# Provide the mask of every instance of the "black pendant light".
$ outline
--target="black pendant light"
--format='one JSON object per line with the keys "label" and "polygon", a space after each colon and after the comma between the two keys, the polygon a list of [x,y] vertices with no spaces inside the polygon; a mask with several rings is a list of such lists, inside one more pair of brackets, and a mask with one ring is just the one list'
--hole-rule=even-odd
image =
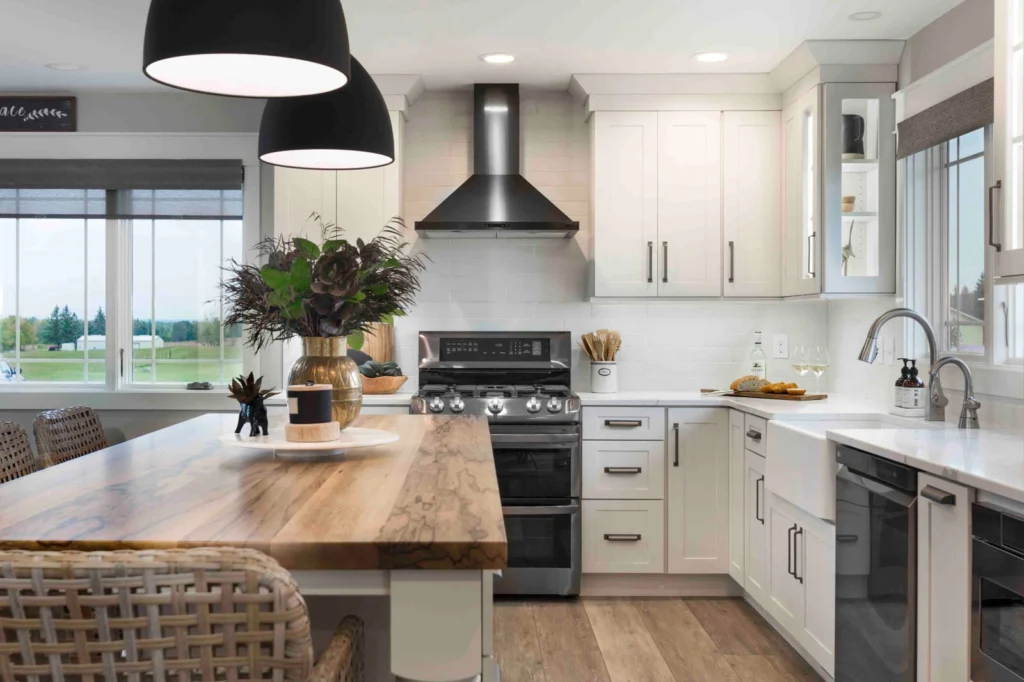
{"label": "black pendant light", "polygon": [[388,109],[382,94],[368,73],[353,56],[351,60],[351,81],[346,87],[327,93],[302,97],[269,100],[265,106],[259,133],[259,156],[262,161],[279,166],[326,170],[345,170],[385,166],[395,161],[394,138]]}
{"label": "black pendant light", "polygon": [[220,95],[247,97],[294,97],[331,91],[347,85],[350,73],[350,59],[347,29],[340,0],[152,0],[146,27],[144,49],[144,73],[153,80],[180,89]]}

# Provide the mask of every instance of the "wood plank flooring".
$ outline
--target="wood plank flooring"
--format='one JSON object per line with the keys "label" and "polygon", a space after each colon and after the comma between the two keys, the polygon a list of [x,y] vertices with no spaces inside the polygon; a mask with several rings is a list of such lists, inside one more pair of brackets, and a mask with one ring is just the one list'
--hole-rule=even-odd
{"label": "wood plank flooring", "polygon": [[820,678],[763,618],[741,599],[630,599],[584,598],[577,600],[500,600],[495,602],[494,649],[502,670],[502,682],[820,682]]}

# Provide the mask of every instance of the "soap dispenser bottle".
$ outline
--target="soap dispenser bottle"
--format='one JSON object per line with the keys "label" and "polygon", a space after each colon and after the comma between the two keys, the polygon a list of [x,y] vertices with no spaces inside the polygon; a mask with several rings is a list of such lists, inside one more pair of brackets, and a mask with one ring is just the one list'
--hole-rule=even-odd
{"label": "soap dispenser bottle", "polygon": [[903,362],[903,366],[901,370],[901,376],[895,381],[894,398],[893,406],[898,409],[905,408],[905,394],[906,392],[905,385],[910,376],[910,370],[907,358],[898,358]]}
{"label": "soap dispenser bottle", "polygon": [[919,417],[923,417],[925,413],[926,391],[924,382],[919,376],[919,371],[916,365],[916,359],[911,359],[910,377],[904,384],[905,397],[904,402],[904,410],[913,411],[906,416]]}

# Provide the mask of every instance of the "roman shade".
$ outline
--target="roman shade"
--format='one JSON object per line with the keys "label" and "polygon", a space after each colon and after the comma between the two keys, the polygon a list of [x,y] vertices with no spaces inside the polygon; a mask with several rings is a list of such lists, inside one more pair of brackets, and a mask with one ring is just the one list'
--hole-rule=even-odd
{"label": "roman shade", "polygon": [[991,124],[994,119],[994,79],[988,79],[953,96],[897,124],[898,138],[897,158],[905,158],[919,152],[956,138],[964,134]]}
{"label": "roman shade", "polygon": [[49,189],[86,190],[93,189],[116,190],[154,189],[169,190],[238,190],[242,187],[243,169],[241,160],[95,159],[0,159],[0,188],[17,189]]}

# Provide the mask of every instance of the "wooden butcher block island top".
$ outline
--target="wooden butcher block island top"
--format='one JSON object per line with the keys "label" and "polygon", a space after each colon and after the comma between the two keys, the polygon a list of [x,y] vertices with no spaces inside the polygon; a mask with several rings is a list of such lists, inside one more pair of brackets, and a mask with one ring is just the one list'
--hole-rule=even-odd
{"label": "wooden butcher block island top", "polygon": [[217,440],[235,429],[235,414],[209,414],[0,485],[0,548],[102,550],[220,546],[247,547],[268,553],[289,570],[376,569],[502,569],[507,564],[507,545],[488,425],[481,417],[391,415],[360,417],[355,425],[392,431],[401,435],[396,443],[356,450],[332,461],[311,462],[277,459],[272,453],[236,448]]}

